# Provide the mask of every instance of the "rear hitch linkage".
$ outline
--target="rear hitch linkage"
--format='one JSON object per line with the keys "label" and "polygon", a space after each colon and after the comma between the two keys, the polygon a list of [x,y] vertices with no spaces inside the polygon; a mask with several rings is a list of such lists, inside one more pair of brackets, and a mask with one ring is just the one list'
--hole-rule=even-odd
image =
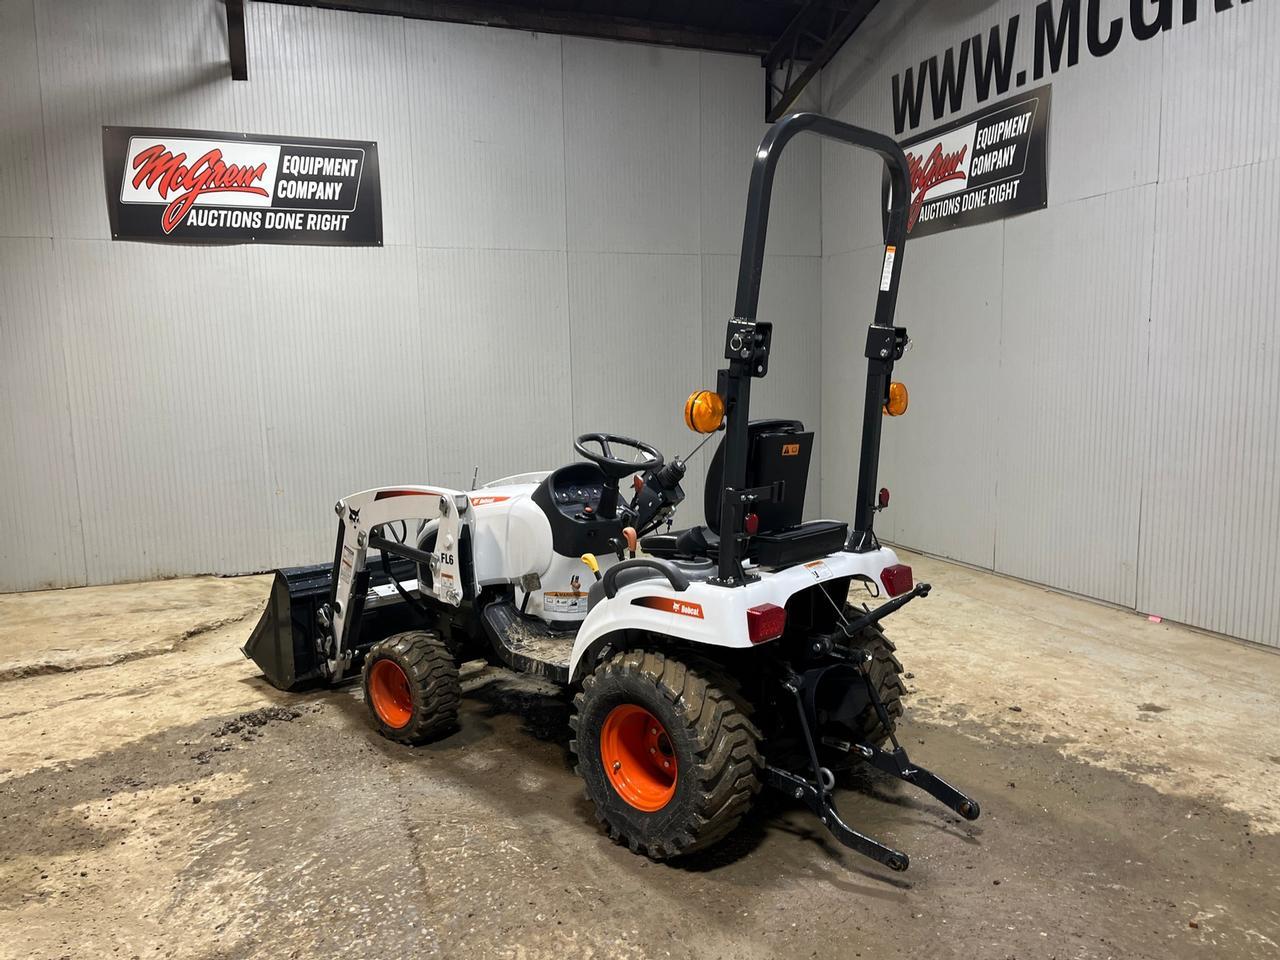
{"label": "rear hitch linkage", "polygon": [[[842,844],[896,871],[905,871],[911,863],[907,855],[853,829],[842,819],[830,794],[836,780],[829,769],[820,765],[816,746],[801,694],[800,678],[792,671],[783,677],[783,686],[793,697],[814,780],[770,765],[764,768],[765,781],[771,786],[804,803]],[[824,745],[855,755],[880,770],[921,789],[967,820],[974,821],[981,815],[979,803],[927,769],[912,762],[896,737],[891,720],[871,678],[871,654],[864,650],[844,651],[832,647],[823,651],[833,653],[850,661],[862,677],[871,703],[893,746],[892,751],[862,743],[854,743],[824,738]],[[893,612],[915,597],[928,595],[931,586],[923,584],[843,627],[844,632],[850,636]]]}

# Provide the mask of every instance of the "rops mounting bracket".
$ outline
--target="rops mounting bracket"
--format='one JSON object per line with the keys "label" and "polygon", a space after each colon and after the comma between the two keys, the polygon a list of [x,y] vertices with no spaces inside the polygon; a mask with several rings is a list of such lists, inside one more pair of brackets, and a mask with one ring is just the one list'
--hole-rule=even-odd
{"label": "rops mounting bracket", "polygon": [[750,320],[734,317],[727,323],[724,355],[726,359],[744,365],[750,376],[758,378],[766,376],[768,369],[768,361],[771,344],[772,323],[768,321]]}
{"label": "rops mounting bracket", "polygon": [[868,333],[865,357],[871,361],[891,364],[901,359],[909,341],[905,327],[890,327],[871,324],[868,328]]}

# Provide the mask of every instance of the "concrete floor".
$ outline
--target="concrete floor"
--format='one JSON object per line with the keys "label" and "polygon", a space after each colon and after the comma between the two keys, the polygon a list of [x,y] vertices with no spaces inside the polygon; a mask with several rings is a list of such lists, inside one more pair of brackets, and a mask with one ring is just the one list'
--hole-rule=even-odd
{"label": "concrete floor", "polygon": [[971,825],[898,783],[873,775],[839,797],[846,819],[910,852],[912,870],[897,876],[833,844],[810,816],[779,801],[766,804],[725,849],[683,866],[656,866],[613,845],[597,830],[567,757],[567,707],[551,691],[494,669],[469,669],[461,732],[427,748],[401,748],[374,735],[353,687],[289,697],[268,688],[238,651],[265,599],[268,578],[200,579],[0,597],[0,957],[388,957],[412,954],[527,958],[790,957],[1140,958],[1280,956],[1280,656],[953,565],[908,557],[936,590],[889,621],[911,679],[904,739],[915,757],[979,796],[984,817]]}

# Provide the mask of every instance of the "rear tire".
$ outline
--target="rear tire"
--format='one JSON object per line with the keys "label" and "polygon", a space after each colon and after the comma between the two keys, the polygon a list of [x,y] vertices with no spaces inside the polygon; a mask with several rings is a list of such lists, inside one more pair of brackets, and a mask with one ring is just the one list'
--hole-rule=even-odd
{"label": "rear tire", "polygon": [[393,741],[417,745],[437,738],[456,728],[461,695],[458,668],[450,651],[438,635],[427,631],[410,631],[390,636],[371,647],[365,659],[363,678],[365,700],[379,733]]}
{"label": "rear tire", "polygon": [[657,861],[706,849],[734,830],[760,790],[760,733],[750,720],[748,707],[731,678],[711,662],[643,650],[621,652],[600,664],[583,682],[582,692],[575,696],[571,748],[598,820],[614,840]]}
{"label": "rear tire", "polygon": [[[869,705],[854,721],[854,731],[862,743],[878,747],[886,742],[904,711],[902,699],[906,692],[901,677],[904,668],[895,653],[896,648],[877,623],[864,628],[858,637],[848,642],[851,648],[868,650],[872,655],[871,678],[890,719],[890,729],[885,729],[873,705]],[[846,607],[846,618],[853,619],[865,613],[852,607]]]}

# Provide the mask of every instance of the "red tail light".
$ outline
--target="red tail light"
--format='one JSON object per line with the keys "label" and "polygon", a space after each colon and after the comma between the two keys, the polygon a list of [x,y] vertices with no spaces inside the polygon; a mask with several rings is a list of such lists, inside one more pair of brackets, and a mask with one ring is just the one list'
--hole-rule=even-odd
{"label": "red tail light", "polygon": [[886,567],[882,570],[880,578],[889,597],[893,598],[910,591],[913,587],[913,578],[911,566],[903,564],[894,564]]}
{"label": "red tail light", "polygon": [[747,609],[748,636],[752,644],[757,644],[778,638],[784,633],[786,619],[786,612],[784,608],[771,603],[766,603]]}

